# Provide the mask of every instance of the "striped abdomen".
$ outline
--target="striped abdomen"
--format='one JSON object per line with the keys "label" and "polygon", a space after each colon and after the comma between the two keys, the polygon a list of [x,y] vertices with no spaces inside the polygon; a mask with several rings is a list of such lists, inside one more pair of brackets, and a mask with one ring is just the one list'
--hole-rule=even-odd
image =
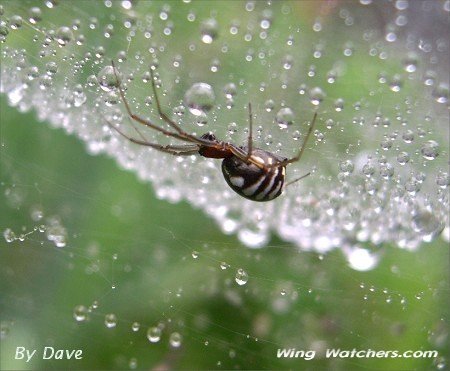
{"label": "striped abdomen", "polygon": [[[282,193],[285,176],[285,166],[265,168],[261,168],[252,163],[248,163],[235,156],[223,159],[222,165],[222,169],[225,180],[232,189],[240,195],[248,199],[255,201],[270,201],[277,197]],[[259,149],[253,149],[251,157],[258,162],[267,165],[279,162],[286,159],[283,157],[277,156],[269,152]]]}

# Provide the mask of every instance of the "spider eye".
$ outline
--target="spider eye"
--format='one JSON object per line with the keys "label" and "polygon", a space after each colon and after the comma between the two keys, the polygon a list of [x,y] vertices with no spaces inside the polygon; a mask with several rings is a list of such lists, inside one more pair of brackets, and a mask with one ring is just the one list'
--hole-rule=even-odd
{"label": "spider eye", "polygon": [[211,132],[209,132],[204,134],[200,137],[203,139],[209,140],[211,141],[215,141],[217,140],[215,135]]}

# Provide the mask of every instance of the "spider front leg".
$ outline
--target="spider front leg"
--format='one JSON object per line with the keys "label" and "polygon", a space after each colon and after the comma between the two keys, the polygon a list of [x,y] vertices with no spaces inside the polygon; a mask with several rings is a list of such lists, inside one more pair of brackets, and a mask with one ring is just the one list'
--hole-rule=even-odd
{"label": "spider front leg", "polygon": [[247,147],[248,151],[247,152],[247,158],[246,156],[247,162],[250,158],[252,153],[252,148],[253,142],[252,144],[253,138],[252,140],[253,124],[253,119],[251,103],[249,101],[248,105],[249,117],[249,129],[248,138],[247,143],[248,141]]}
{"label": "spider front leg", "polygon": [[137,132],[141,135],[142,139],[137,139],[126,134],[118,128],[113,125],[110,121],[105,119],[106,122],[110,128],[114,130],[127,140],[133,143],[144,146],[150,147],[156,150],[166,153],[179,156],[183,155],[187,155],[198,154],[199,146],[194,144],[190,145],[161,145],[156,143],[152,143],[145,140],[139,132]]}
{"label": "spider front leg", "polygon": [[289,159],[270,165],[266,166],[270,168],[289,165],[288,164],[296,162],[300,160],[306,148],[307,143],[310,136],[313,131],[316,121],[317,116],[317,112],[315,112],[311,123],[309,127],[308,131],[299,151],[297,155]]}
{"label": "spider front leg", "polygon": [[133,113],[125,96],[122,86],[121,82],[117,74],[114,62],[112,60],[111,63],[113,68],[113,72],[115,76],[118,86],[120,96],[125,106],[128,116],[133,120],[143,125],[162,133],[167,136],[175,138],[181,140],[186,140],[185,137],[173,132],[169,131],[154,124],[149,120],[144,119],[137,115]]}

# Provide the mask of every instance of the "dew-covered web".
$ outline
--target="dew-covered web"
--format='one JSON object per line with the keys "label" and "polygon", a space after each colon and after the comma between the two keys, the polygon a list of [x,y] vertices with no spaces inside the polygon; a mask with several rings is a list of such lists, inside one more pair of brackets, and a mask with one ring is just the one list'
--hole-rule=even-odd
{"label": "dew-covered web", "polygon": [[[383,348],[387,332],[391,349],[400,341],[412,346],[414,320],[425,332],[423,348],[442,349],[447,342],[447,328],[439,310],[448,285],[443,279],[444,244],[449,242],[448,171],[448,30],[449,2],[375,2],[362,0],[358,3],[308,2],[196,2],[2,2],[0,10],[1,90],[10,106],[26,114],[24,122],[2,126],[2,225],[8,269],[3,272],[5,288],[12,294],[4,303],[9,318],[1,319],[7,354],[31,333],[29,344],[47,344],[72,348],[89,341],[84,369],[94,362],[96,368],[202,367],[207,368],[274,368],[294,366],[276,358],[276,349],[286,347],[323,350],[334,346]],[[179,143],[129,119],[119,94],[112,59],[133,112],[165,128],[156,111],[149,70],[153,69],[163,110],[189,133],[213,132],[217,137],[241,145],[246,144],[249,101],[254,113],[254,146],[288,157],[296,154],[315,112],[319,113],[316,128],[301,162],[287,166],[287,181],[311,172],[310,176],[288,187],[277,200],[263,204],[245,200],[229,189],[221,173],[220,160],[171,156],[128,142],[106,124],[106,119],[131,136],[160,144]],[[122,172],[105,159],[71,151],[76,136],[91,155],[106,154],[130,174]],[[33,116],[71,134],[73,138],[34,123]],[[445,355],[413,365],[446,366]],[[43,313],[38,325],[31,320],[35,313]],[[211,216],[223,235],[205,218]],[[102,351],[106,352],[105,360],[94,359]],[[335,363],[321,359],[323,368]],[[158,199],[150,198],[152,188]]]}

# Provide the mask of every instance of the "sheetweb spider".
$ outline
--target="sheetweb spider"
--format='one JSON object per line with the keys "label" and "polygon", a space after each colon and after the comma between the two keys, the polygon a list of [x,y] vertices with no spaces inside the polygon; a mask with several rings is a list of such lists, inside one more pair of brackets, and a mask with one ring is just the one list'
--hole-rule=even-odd
{"label": "sheetweb spider", "polygon": [[141,139],[132,137],[126,134],[107,120],[108,125],[126,139],[136,144],[146,146],[165,153],[178,156],[198,154],[204,157],[222,159],[222,170],[224,178],[230,187],[241,196],[253,201],[269,201],[278,197],[286,186],[306,177],[311,174],[309,172],[285,185],[286,166],[301,159],[316,122],[317,112],[313,116],[310,126],[297,155],[291,158],[286,158],[258,148],[254,148],[252,136],[253,121],[252,106],[248,103],[249,119],[249,128],[247,142],[247,146],[238,146],[232,143],[218,140],[214,134],[210,132],[206,133],[199,137],[188,133],[162,111],[156,87],[152,68],[150,68],[151,82],[157,110],[160,119],[167,123],[170,129],[166,129],[155,124],[148,119],[143,118],[133,113],[125,96],[123,88],[119,79],[113,61],[112,63],[113,69],[121,99],[125,106],[128,116],[134,121],[142,125],[185,143],[180,145],[165,145],[149,142],[140,133]]}

